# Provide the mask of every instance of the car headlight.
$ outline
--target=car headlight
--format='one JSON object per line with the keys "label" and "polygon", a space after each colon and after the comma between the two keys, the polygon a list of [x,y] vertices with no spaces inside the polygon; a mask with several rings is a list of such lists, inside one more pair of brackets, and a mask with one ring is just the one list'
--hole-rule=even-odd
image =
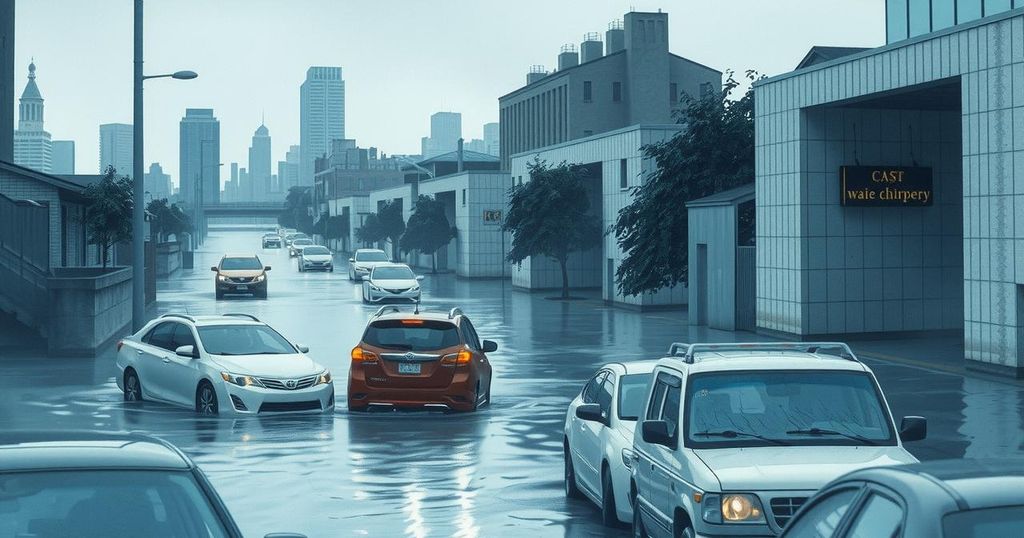
{"label": "car headlight", "polygon": [[408,291],[417,292],[415,291],[420,291],[420,287],[421,286],[415,285]]}
{"label": "car headlight", "polygon": [[627,448],[623,448],[621,452],[621,456],[623,463],[627,469],[632,469],[633,460],[635,456],[635,454],[631,449]]}
{"label": "car headlight", "polygon": [[251,376],[233,374],[226,372],[221,372],[221,376],[224,381],[243,387],[250,386],[264,386],[259,381],[259,380]]}
{"label": "car headlight", "polygon": [[757,496],[745,493],[729,493],[727,494],[709,494],[704,496],[702,504],[702,516],[705,521],[718,524],[727,523],[765,523],[763,509]]}
{"label": "car headlight", "polygon": [[372,290],[377,291],[383,291],[382,288],[379,287],[371,283],[369,286]]}
{"label": "car headlight", "polygon": [[217,277],[219,281],[224,282],[228,281],[228,277],[227,277],[223,275],[218,275],[218,277]]}
{"label": "car headlight", "polygon": [[332,382],[332,378],[331,374],[329,370],[326,370],[320,374],[317,381],[317,384],[326,384]]}
{"label": "car headlight", "polygon": [[265,274],[261,274],[254,278],[255,282],[261,282],[266,279],[266,275]]}

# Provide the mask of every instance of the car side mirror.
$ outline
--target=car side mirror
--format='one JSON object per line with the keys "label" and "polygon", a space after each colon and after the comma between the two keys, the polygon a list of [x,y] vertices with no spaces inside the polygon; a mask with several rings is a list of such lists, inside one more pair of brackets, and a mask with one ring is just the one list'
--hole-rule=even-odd
{"label": "car side mirror", "polygon": [[607,425],[608,421],[608,417],[602,411],[599,404],[592,403],[578,405],[575,413],[577,418],[586,421],[596,422]]}
{"label": "car side mirror", "polygon": [[488,340],[484,340],[482,343],[482,348],[483,352],[488,353],[496,351],[499,348],[496,342]]}
{"label": "car side mirror", "polygon": [[216,266],[211,266],[210,270],[216,272],[218,271],[218,267]]}
{"label": "car side mirror", "polygon": [[354,263],[354,258],[349,258],[348,261],[350,263]]}
{"label": "car side mirror", "polygon": [[424,280],[424,276],[420,275],[418,275],[414,278],[418,281],[422,281]]}
{"label": "car side mirror", "polygon": [[901,421],[899,436],[902,442],[910,442],[924,440],[927,435],[927,419],[919,416],[905,416]]}
{"label": "car side mirror", "polygon": [[178,347],[175,351],[176,355],[189,358],[198,358],[199,355],[197,349],[192,345],[185,345]]}
{"label": "car side mirror", "polygon": [[270,266],[265,266],[264,269],[264,271],[269,271],[273,268]]}
{"label": "car side mirror", "polygon": [[297,350],[301,353],[307,353],[310,351],[309,350],[308,346],[302,345],[296,345]]}
{"label": "car side mirror", "polygon": [[642,422],[642,439],[648,443],[661,445],[672,449],[676,449],[676,435],[675,428],[665,421],[655,421],[650,420]]}

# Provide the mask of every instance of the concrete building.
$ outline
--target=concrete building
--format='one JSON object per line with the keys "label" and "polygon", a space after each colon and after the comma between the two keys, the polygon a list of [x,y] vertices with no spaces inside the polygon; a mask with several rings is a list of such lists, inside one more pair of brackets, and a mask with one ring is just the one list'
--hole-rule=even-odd
{"label": "concrete building", "polygon": [[52,169],[52,149],[51,134],[44,129],[44,102],[36,82],[36,67],[33,61],[28,68],[28,80],[19,100],[19,118],[18,127],[14,134],[14,163],[23,166],[45,173],[50,173]]}
{"label": "concrete building", "polygon": [[527,85],[499,98],[501,156],[503,169],[510,169],[513,155],[635,125],[656,125],[676,123],[673,113],[679,109],[682,94],[697,96],[720,87],[721,72],[669,52],[668,13],[631,12],[625,15],[623,23],[611,23],[605,37],[606,51],[595,34],[587,34],[581,47],[583,58],[573,45],[564,46],[558,57],[558,69],[549,75],[536,69],[527,76]]}
{"label": "concrete building", "polygon": [[458,141],[462,136],[461,113],[451,112],[438,112],[431,115],[430,120],[430,136],[421,139],[421,153],[424,158],[429,158],[457,150]]}
{"label": "concrete building", "polygon": [[103,174],[110,165],[116,169],[118,175],[129,176],[133,175],[133,126],[129,124],[113,123],[99,125],[99,163],[98,172]]}
{"label": "concrete building", "polygon": [[345,87],[341,67],[312,66],[307,70],[306,79],[300,87],[300,155],[299,184],[307,186],[312,185],[315,172],[315,159],[328,155],[332,139],[345,139]]}
{"label": "concrete building", "polygon": [[14,162],[14,137],[13,133],[14,117],[14,102],[15,90],[14,86],[15,10],[13,0],[0,1],[0,161]]}
{"label": "concrete building", "polygon": [[962,335],[968,367],[1024,377],[1024,187],[1024,46],[1024,11],[1020,2],[967,0],[886,1],[888,45],[824,61],[804,63],[796,70],[756,84],[757,327],[806,339],[821,336],[947,334]]}
{"label": "concrete building", "polygon": [[269,131],[265,125],[261,124],[254,133],[248,155],[248,162],[249,180],[246,195],[249,201],[268,201],[271,188],[271,139]]}
{"label": "concrete building", "polygon": [[75,174],[75,142],[70,140],[54,140],[52,143],[52,152],[53,156],[52,173],[57,174]]}
{"label": "concrete building", "polygon": [[471,139],[464,142],[464,149],[468,151],[473,151],[479,153],[487,153],[485,144],[484,140],[480,139]]}
{"label": "concrete building", "polygon": [[318,216],[324,212],[330,213],[330,200],[359,195],[365,195],[375,190],[390,188],[404,183],[404,174],[401,169],[406,164],[399,160],[378,154],[376,148],[360,148],[353,139],[337,139],[332,141],[330,154],[326,158],[317,159],[312,199]]}
{"label": "concrete building", "polygon": [[286,153],[286,157],[284,161],[278,161],[277,165],[278,167],[277,174],[279,185],[279,190],[282,195],[286,194],[291,187],[299,185],[299,174],[301,147],[297,145],[292,145]]}
{"label": "concrete building", "polygon": [[500,125],[497,121],[490,123],[484,124],[483,129],[484,153],[495,156],[500,156]]}
{"label": "concrete building", "polygon": [[159,163],[151,163],[149,170],[144,176],[145,188],[151,198],[155,200],[160,199],[170,199],[172,192],[172,188],[170,175],[165,173]]}
{"label": "concrete building", "polygon": [[219,203],[220,189],[219,169],[220,157],[220,125],[213,113],[213,109],[197,109],[189,108],[180,122],[179,165],[179,198],[191,206],[195,204],[197,196],[204,205]]}

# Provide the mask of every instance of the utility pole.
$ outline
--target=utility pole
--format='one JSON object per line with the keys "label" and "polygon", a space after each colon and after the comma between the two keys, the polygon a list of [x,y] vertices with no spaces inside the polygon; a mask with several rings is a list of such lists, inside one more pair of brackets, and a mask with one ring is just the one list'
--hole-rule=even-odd
{"label": "utility pole", "polygon": [[143,147],[143,0],[134,0],[134,73],[133,122],[133,185],[132,242],[132,281],[133,299],[132,322],[133,332],[142,328],[146,321],[145,310],[145,238],[143,233],[145,222],[143,167],[144,154]]}

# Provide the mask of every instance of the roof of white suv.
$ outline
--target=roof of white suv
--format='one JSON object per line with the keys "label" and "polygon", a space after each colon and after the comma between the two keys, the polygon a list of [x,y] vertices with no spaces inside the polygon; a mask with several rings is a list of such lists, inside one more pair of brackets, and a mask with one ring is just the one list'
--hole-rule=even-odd
{"label": "roof of white suv", "polygon": [[161,315],[157,320],[172,319],[186,320],[191,322],[196,326],[227,325],[266,325],[253,315],[241,313],[227,313],[219,315],[199,315],[195,316],[175,313]]}
{"label": "roof of white suv", "polygon": [[[673,344],[670,348],[670,356],[657,361],[659,365],[665,365],[677,370],[691,373],[717,371],[761,370],[835,370],[864,372],[870,370],[858,360],[848,346],[838,343],[744,343],[740,344]],[[839,355],[822,351],[825,349],[839,351]]]}

